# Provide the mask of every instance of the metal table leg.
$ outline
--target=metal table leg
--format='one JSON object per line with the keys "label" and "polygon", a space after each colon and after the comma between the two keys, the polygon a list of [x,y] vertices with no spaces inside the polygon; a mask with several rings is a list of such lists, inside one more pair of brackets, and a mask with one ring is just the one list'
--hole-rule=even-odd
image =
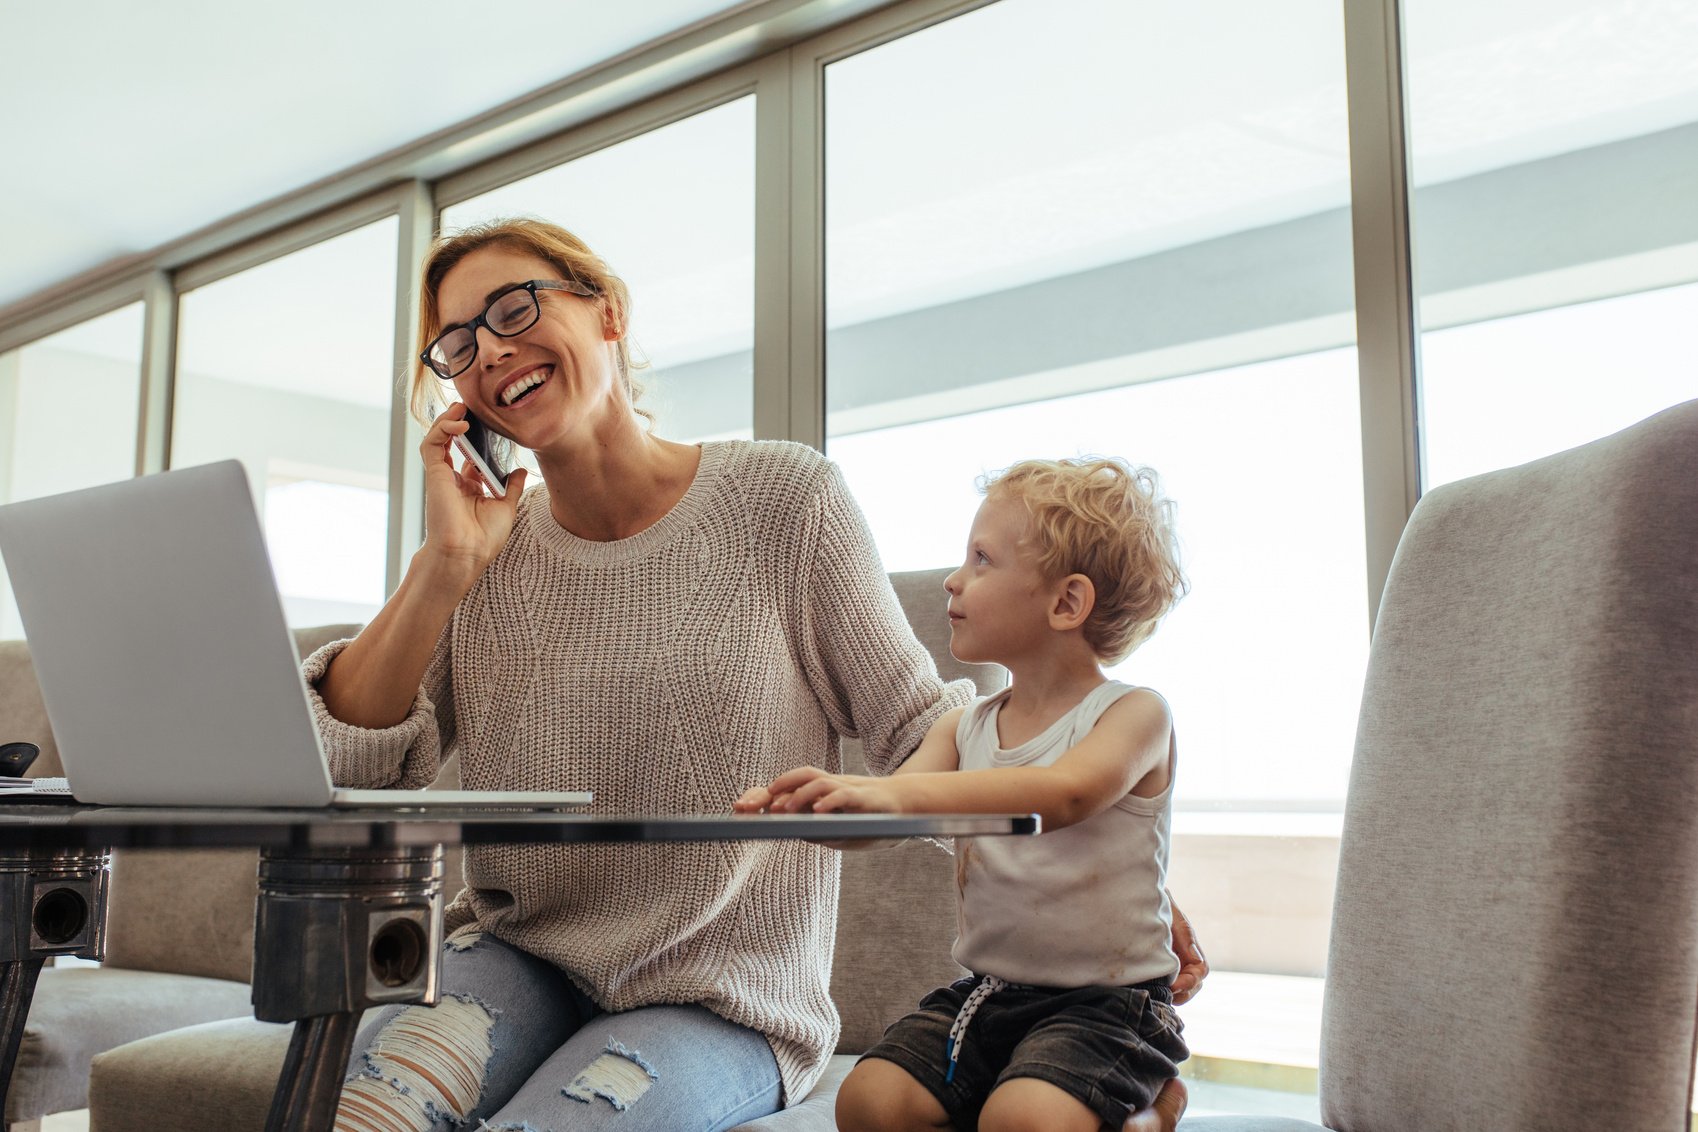
{"label": "metal table leg", "polygon": [[256,1018],[267,1021],[294,1021],[295,1029],[267,1123],[267,1132],[330,1132],[360,1015],[367,1007],[396,1003],[436,1003],[442,930],[443,849],[438,846],[370,849],[266,849],[260,857],[253,992]]}
{"label": "metal table leg", "polygon": [[311,1132],[332,1127],[359,1018],[359,1014],[350,1012],[304,1018],[296,1021],[289,1049],[267,1121],[267,1132]]}
{"label": "metal table leg", "polygon": [[109,880],[110,854],[107,849],[25,850],[0,853],[0,1114],[4,1107],[39,973],[48,957],[64,955],[99,960],[104,958],[106,900]]}

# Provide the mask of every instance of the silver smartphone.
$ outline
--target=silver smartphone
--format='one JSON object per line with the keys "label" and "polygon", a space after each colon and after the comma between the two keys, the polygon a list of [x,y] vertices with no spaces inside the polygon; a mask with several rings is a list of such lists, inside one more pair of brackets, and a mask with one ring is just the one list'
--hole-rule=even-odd
{"label": "silver smartphone", "polygon": [[[464,419],[469,426],[466,432],[452,437],[454,446],[461,454],[465,462],[476,468],[497,498],[505,498],[507,480],[513,468],[512,443],[492,430],[468,409]],[[438,398],[431,397],[433,415],[440,415],[446,408]]]}
{"label": "silver smartphone", "polygon": [[506,494],[506,483],[511,471],[508,458],[511,452],[511,443],[491,430],[474,414],[468,411],[465,419],[469,427],[467,431],[454,437],[454,443],[468,462],[476,467],[497,498],[504,498]]}

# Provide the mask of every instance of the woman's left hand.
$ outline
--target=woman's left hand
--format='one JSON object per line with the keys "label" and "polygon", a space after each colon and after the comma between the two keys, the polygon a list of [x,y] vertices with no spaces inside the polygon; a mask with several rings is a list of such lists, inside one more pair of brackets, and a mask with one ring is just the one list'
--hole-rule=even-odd
{"label": "woman's left hand", "polygon": [[1181,964],[1180,971],[1170,984],[1174,1005],[1183,1004],[1196,996],[1209,973],[1210,967],[1197,940],[1192,924],[1169,894],[1172,917],[1172,947]]}

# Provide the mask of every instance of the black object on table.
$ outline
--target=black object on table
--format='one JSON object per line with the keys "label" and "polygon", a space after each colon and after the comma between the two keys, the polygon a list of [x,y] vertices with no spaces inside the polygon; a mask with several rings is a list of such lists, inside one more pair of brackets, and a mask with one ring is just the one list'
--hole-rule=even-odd
{"label": "black object on table", "polygon": [[39,748],[36,744],[25,741],[15,741],[0,744],[0,777],[21,778],[39,755]]}
{"label": "black object on table", "polygon": [[389,1003],[436,1003],[441,930],[444,845],[786,839],[833,841],[931,836],[1034,835],[1040,827],[1033,815],[602,815],[577,809],[524,811],[473,807],[330,809],[194,809],[103,807],[36,801],[0,805],[0,1107],[5,1097],[39,971],[48,955],[104,958],[104,914],[110,851],[115,848],[260,848],[253,991],[256,1018],[296,1023],[267,1124],[267,1132],[329,1132],[360,1015],[366,1007]]}

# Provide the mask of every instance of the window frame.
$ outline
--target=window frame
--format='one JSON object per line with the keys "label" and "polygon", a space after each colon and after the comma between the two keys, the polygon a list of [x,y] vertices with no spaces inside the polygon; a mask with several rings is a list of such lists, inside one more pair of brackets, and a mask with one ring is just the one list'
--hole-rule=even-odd
{"label": "window frame", "polygon": [[[830,63],[983,7],[998,0],[768,0],[742,5],[423,139],[138,256],[67,281],[0,311],[0,352],[12,349],[139,299],[145,303],[142,398],[137,474],[162,470],[168,459],[178,294],[390,214],[400,217],[395,330],[396,374],[405,373],[417,314],[417,267],[445,205],[747,94],[756,97],[756,252],[753,421],[755,436],[824,444],[824,76]],[[1420,493],[1417,395],[1419,340],[1409,223],[1408,131],[1399,0],[1344,0],[1351,151],[1351,191],[1371,625],[1399,535]],[[423,536],[422,472],[414,455],[420,432],[398,394],[391,416],[390,457],[392,500],[387,577],[392,589]]]}

